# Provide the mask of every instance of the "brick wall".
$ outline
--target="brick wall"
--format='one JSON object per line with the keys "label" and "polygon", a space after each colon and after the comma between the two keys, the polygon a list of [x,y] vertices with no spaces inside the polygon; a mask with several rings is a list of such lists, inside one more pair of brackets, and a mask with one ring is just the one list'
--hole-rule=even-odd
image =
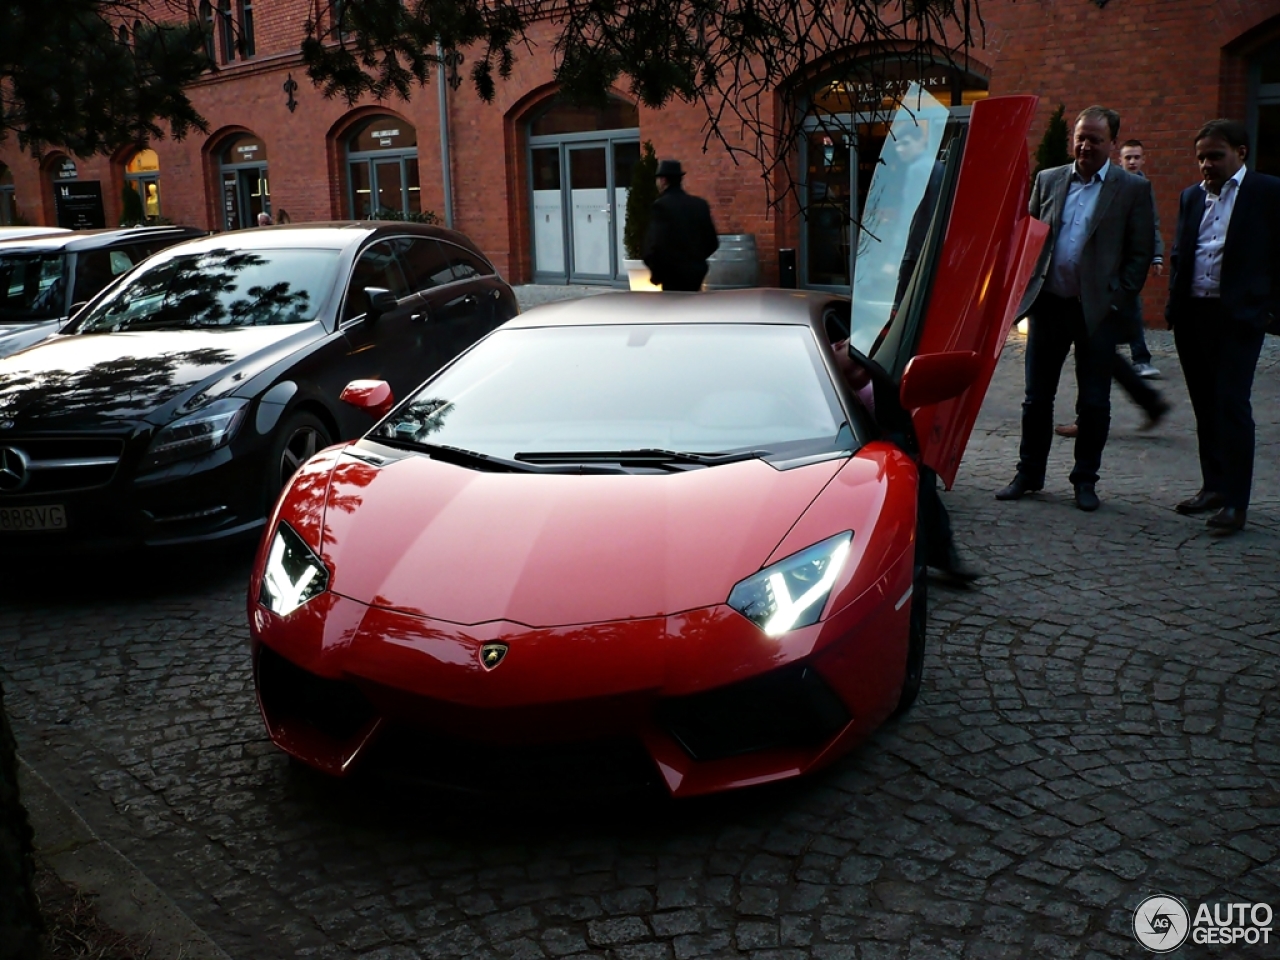
{"label": "brick wall", "polygon": [[[1093,102],[1110,106],[1122,113],[1122,136],[1143,139],[1166,244],[1171,244],[1179,190],[1197,177],[1189,139],[1204,120],[1221,115],[1244,116],[1249,57],[1259,45],[1280,35],[1280,0],[1113,0],[1101,9],[1091,0],[984,0],[985,45],[974,52],[974,69],[989,74],[991,94],[1035,93],[1041,97],[1039,122],[1028,147],[1033,148],[1057,103],[1065,104],[1068,117]],[[346,104],[325,98],[310,84],[295,58],[303,21],[312,8],[310,0],[259,0],[255,5],[257,55],[249,61],[231,63],[191,89],[192,101],[210,123],[210,133],[152,144],[160,158],[163,213],[174,220],[216,229],[221,224],[217,156],[235,133],[252,132],[267,145],[273,208],[286,210],[295,222],[344,216],[343,136],[360,119],[382,111],[417,127],[422,206],[444,213],[436,86],[416,91],[410,102]],[[507,277],[519,283],[532,277],[524,131],[526,119],[553,93],[550,54],[554,33],[542,23],[531,31],[534,53],[522,52],[510,81],[500,81],[495,104],[478,102],[467,83],[448,93],[455,224],[488,252]],[[777,281],[777,248],[798,245],[800,225],[794,201],[770,210],[760,168],[737,163],[713,140],[705,153],[706,120],[701,107],[676,103],[660,112],[640,109],[640,137],[652,140],[660,157],[678,157],[688,171],[686,188],[709,199],[720,233],[755,233],[765,284]],[[12,138],[0,147],[0,158],[14,173],[19,208],[31,222],[53,222],[52,191],[36,163],[18,152]],[[80,178],[102,180],[109,222],[119,219],[123,156],[80,160]],[[1158,317],[1164,303],[1160,281],[1148,286],[1147,318]],[[288,111],[283,85],[290,74],[298,84],[296,111]]]}

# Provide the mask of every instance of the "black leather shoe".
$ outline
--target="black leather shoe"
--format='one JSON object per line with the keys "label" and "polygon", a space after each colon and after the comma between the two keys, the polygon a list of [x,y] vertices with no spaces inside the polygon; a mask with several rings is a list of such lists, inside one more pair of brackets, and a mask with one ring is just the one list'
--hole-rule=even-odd
{"label": "black leather shoe", "polygon": [[1206,521],[1208,527],[1211,533],[1222,535],[1232,534],[1240,530],[1244,527],[1246,519],[1246,510],[1241,508],[1225,507]]}
{"label": "black leather shoe", "polygon": [[1202,489],[1193,497],[1178,503],[1175,508],[1178,513],[1186,515],[1192,515],[1217,510],[1225,506],[1225,497],[1221,494]]}
{"label": "black leather shoe", "polygon": [[1094,484],[1090,483],[1075,484],[1075,501],[1078,508],[1083,511],[1089,512],[1096,511],[1100,505],[1100,500],[1096,494]]}
{"label": "black leather shoe", "polygon": [[1017,500],[1029,493],[1037,492],[1042,489],[1043,483],[1035,484],[1031,483],[1024,474],[1017,473],[1011,482],[995,494],[996,499],[1004,501]]}

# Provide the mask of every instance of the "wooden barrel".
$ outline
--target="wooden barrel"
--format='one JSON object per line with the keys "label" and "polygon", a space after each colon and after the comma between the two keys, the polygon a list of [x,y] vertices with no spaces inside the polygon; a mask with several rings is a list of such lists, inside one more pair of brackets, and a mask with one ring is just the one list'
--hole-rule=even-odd
{"label": "wooden barrel", "polygon": [[708,272],[704,282],[704,289],[712,290],[754,287],[759,285],[759,264],[755,234],[724,234],[718,236],[719,248],[708,260]]}

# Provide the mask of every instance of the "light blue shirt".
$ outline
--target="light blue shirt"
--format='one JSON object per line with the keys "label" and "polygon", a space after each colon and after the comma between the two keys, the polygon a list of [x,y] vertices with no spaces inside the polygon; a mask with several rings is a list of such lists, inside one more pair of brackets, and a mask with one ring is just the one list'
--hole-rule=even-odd
{"label": "light blue shirt", "polygon": [[1052,255],[1051,263],[1045,286],[1049,292],[1062,297],[1078,297],[1080,293],[1079,262],[1103,183],[1111,167],[1109,159],[1090,180],[1085,181],[1074,167],[1071,174],[1059,231]]}

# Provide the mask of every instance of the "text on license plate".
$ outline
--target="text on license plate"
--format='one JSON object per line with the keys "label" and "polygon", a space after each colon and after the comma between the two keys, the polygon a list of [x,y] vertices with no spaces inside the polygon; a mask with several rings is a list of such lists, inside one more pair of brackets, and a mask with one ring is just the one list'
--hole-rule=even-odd
{"label": "text on license plate", "polygon": [[58,531],[67,529],[66,511],[64,505],[46,505],[42,506],[0,507],[0,532],[29,531]]}

